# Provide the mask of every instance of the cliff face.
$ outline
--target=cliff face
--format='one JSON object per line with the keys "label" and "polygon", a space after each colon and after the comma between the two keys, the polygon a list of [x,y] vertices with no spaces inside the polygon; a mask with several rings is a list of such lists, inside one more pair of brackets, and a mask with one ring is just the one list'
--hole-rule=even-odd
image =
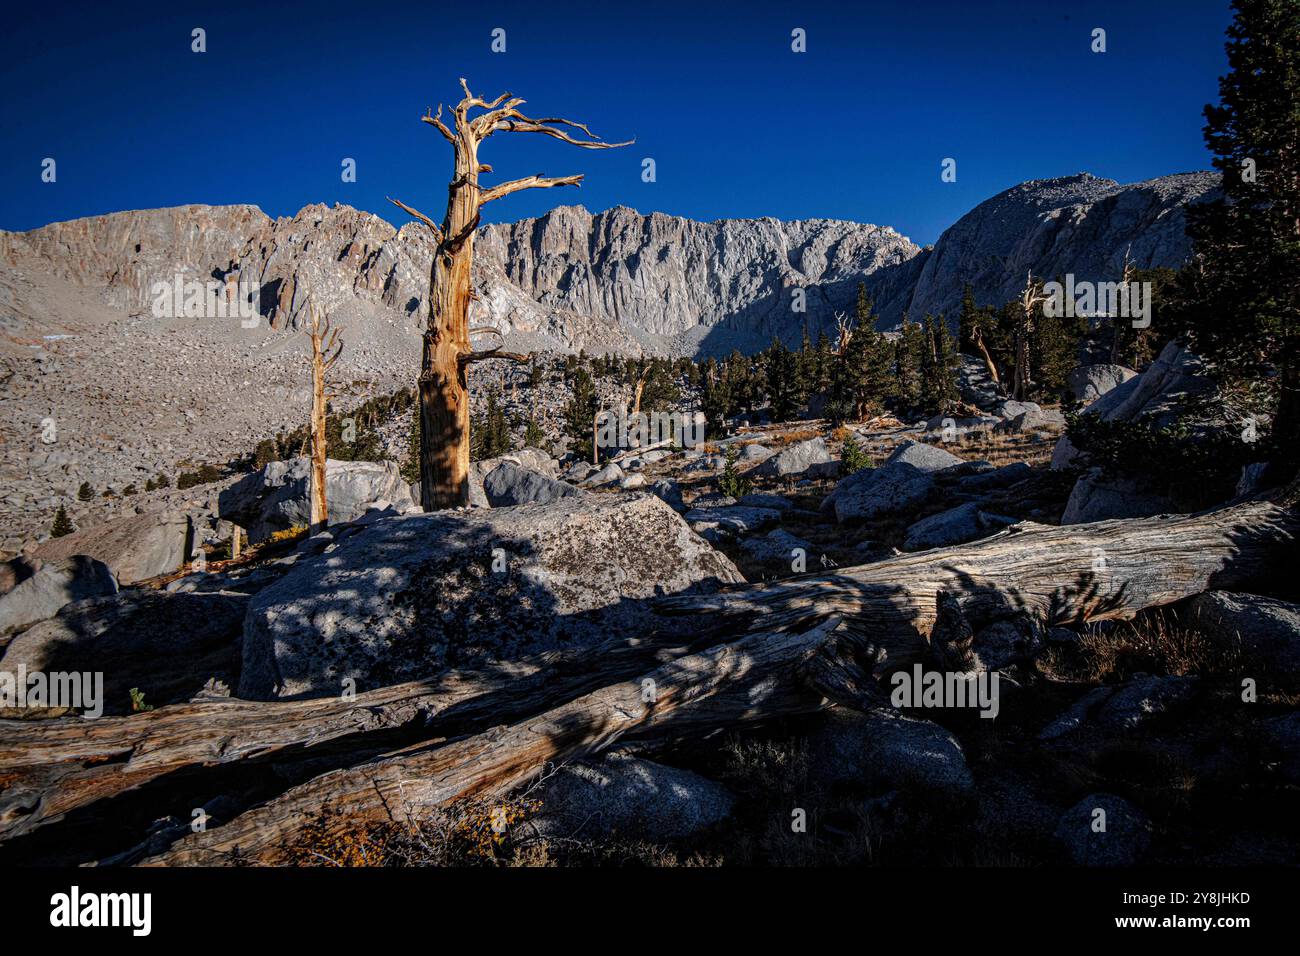
{"label": "cliff face", "polygon": [[[833,220],[782,222],[771,218],[703,223],[657,213],[643,215],[622,206],[595,215],[580,206],[560,207],[540,218],[483,227],[477,246],[480,255],[496,264],[512,285],[543,306],[585,315],[623,328],[644,341],[671,343],[683,351],[698,343],[749,339],[756,348],[767,344],[775,334],[797,342],[806,322],[814,329],[831,323],[834,310],[852,308],[860,280],[872,290],[883,318],[898,318],[911,291],[905,267],[921,250],[890,228]],[[795,288],[804,289],[807,312],[796,310]]]}
{"label": "cliff face", "polygon": [[[928,253],[890,228],[835,220],[725,220],[707,223],[620,207],[594,214],[579,206],[562,206],[539,218],[482,227],[478,235],[472,324],[495,326],[517,347],[629,352],[715,353],[763,348],[775,335],[796,343],[806,327],[813,333],[833,327],[835,311],[852,311],[859,281],[867,285],[885,327],[896,324],[906,310],[916,319],[928,312],[954,318],[964,283],[970,282],[980,303],[1000,303],[1017,294],[1029,272],[1044,279],[1071,272],[1079,279],[1108,280],[1118,276],[1126,249],[1138,266],[1180,265],[1191,251],[1183,233],[1184,207],[1215,189],[1216,174],[1191,172],[1126,186],[1086,174],[1024,183],[979,205],[946,231]],[[418,223],[396,228],[377,216],[344,206],[309,205],[293,216],[272,220],[254,206],[193,206],[119,213],[54,224],[26,233],[0,233],[0,263],[101,293],[108,305],[130,312],[148,311],[153,283],[184,279],[238,279],[259,289],[260,313],[279,327],[297,325],[309,291],[324,307],[363,322],[418,327],[426,311],[432,242]]]}
{"label": "cliff face", "polygon": [[1127,249],[1135,267],[1180,266],[1190,256],[1190,244],[1184,234],[1185,206],[1211,195],[1219,184],[1216,172],[1176,174],[1126,186],[1083,173],[1074,176],[1026,182],[983,202],[944,232],[922,266],[908,307],[912,317],[942,313],[955,320],[965,282],[971,284],[977,303],[998,305],[1014,297],[1023,288],[1028,272],[1046,280],[1071,272],[1080,280],[1100,281],[1118,279]]}

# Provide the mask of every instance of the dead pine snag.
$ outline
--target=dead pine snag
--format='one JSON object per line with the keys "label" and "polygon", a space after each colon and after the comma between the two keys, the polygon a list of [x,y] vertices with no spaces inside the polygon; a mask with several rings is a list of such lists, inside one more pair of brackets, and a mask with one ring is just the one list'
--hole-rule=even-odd
{"label": "dead pine snag", "polygon": [[431,270],[429,314],[423,340],[419,387],[421,451],[420,460],[420,498],[425,511],[469,505],[469,402],[466,368],[473,362],[495,357],[527,362],[532,356],[502,352],[501,346],[474,352],[469,339],[476,334],[501,334],[495,328],[469,328],[469,305],[473,296],[471,276],[474,237],[484,204],[524,189],[580,184],[582,174],[554,177],[537,174],[491,186],[480,185],[479,176],[492,170],[477,157],[481,143],[497,131],[539,133],[585,149],[607,149],[631,143],[604,143],[584,124],[557,117],[533,118],[518,111],[525,101],[506,92],[489,102],[473,95],[462,77],[463,98],[451,111],[451,126],[442,120],[442,107],[421,117],[452,145],[454,165],[445,215],[441,224],[398,200],[389,200],[431,229],[436,243]]}

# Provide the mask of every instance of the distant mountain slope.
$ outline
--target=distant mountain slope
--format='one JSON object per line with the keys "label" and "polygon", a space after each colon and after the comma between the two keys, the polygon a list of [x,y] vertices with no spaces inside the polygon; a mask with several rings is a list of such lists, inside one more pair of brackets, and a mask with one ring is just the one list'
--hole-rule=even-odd
{"label": "distant mountain slope", "polygon": [[[770,218],[703,223],[659,213],[643,215],[625,206],[594,214],[579,206],[562,206],[539,218],[483,227],[476,251],[499,267],[512,284],[538,303],[615,324],[651,347],[693,352],[700,344],[714,352],[719,341],[763,348],[775,334],[796,343],[807,323],[813,331],[833,325],[832,312],[853,307],[859,281],[867,281],[883,317],[898,318],[910,295],[910,276],[901,269],[921,251],[893,229],[838,220],[779,221]],[[795,288],[806,290],[806,311],[795,311]]]}
{"label": "distant mountain slope", "polygon": [[1127,186],[1084,173],[1073,176],[1025,182],[982,203],[946,230],[926,257],[907,309],[915,319],[929,313],[955,320],[964,283],[970,283],[979,304],[1002,304],[1023,289],[1028,271],[1045,280],[1067,273],[1092,281],[1118,279],[1126,249],[1137,267],[1180,266],[1190,254],[1190,244],[1184,234],[1185,206],[1207,196],[1218,187],[1218,173],[1198,172],[1166,176]]}

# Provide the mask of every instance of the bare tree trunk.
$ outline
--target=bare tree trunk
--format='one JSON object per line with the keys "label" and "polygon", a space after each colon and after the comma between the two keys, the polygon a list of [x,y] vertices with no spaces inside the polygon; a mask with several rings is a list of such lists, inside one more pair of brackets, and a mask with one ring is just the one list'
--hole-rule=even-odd
{"label": "bare tree trunk", "polygon": [[[454,161],[445,216],[441,225],[398,200],[391,201],[432,229],[436,243],[431,270],[429,315],[423,341],[419,386],[421,450],[420,473],[421,504],[425,511],[469,505],[470,420],[467,369],[470,363],[490,358],[529,361],[531,356],[501,352],[499,347],[478,353],[470,348],[472,334],[497,330],[469,328],[469,308],[472,297],[473,237],[485,203],[523,189],[579,184],[583,176],[549,177],[535,175],[489,187],[480,187],[478,176],[492,169],[477,160],[480,143],[496,131],[541,133],[582,148],[601,149],[628,144],[603,144],[582,124],[560,118],[530,118],[517,110],[525,102],[506,93],[489,103],[473,95],[462,78],[463,99],[452,109],[453,129],[441,121],[442,107],[422,119],[436,129],[453,147]],[[577,139],[565,129],[580,130],[588,139]],[[481,114],[471,117],[470,109],[483,109]]]}
{"label": "bare tree trunk", "polygon": [[1022,400],[1028,398],[1031,382],[1030,362],[1030,339],[1035,327],[1036,310],[1047,298],[1035,281],[1030,273],[1021,297],[1023,316],[1015,337],[1015,366],[1013,378],[1013,399]]}
{"label": "bare tree trunk", "polygon": [[978,350],[990,377],[995,386],[1001,386],[1000,376],[997,370],[996,365],[979,330],[975,330],[972,338],[975,345]]}
{"label": "bare tree trunk", "polygon": [[803,633],[763,633],[676,660],[634,679],[607,686],[527,720],[440,746],[419,744],[369,762],[318,777],[220,827],[181,839],[167,852],[146,861],[144,865],[225,865],[239,862],[282,863],[289,844],[311,824],[321,821],[327,830],[341,831],[368,822],[414,823],[428,810],[465,798],[488,798],[505,793],[530,778],[540,766],[599,752],[625,736],[650,739],[668,734],[679,736],[781,714],[813,711],[825,705],[823,695],[805,684],[799,671],[834,633],[839,621],[829,620]]}
{"label": "bare tree trunk", "polygon": [[310,428],[311,441],[310,502],[309,534],[315,534],[325,529],[328,523],[328,509],[326,495],[327,433],[326,422],[327,399],[326,386],[327,373],[337,360],[342,348],[338,330],[332,328],[329,320],[314,303],[309,303],[310,321],[309,333],[311,345],[312,400]]}

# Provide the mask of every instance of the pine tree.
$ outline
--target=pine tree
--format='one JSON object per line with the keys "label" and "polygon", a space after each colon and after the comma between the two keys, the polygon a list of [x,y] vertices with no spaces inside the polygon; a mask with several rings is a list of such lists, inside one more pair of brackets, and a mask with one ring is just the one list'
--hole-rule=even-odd
{"label": "pine tree", "polygon": [[819,334],[815,352],[815,359],[813,364],[814,376],[810,391],[815,392],[823,392],[829,388],[833,365],[834,353],[831,341],[828,335],[823,331]]}
{"label": "pine tree", "polygon": [[724,377],[722,367],[714,358],[710,357],[704,364],[701,373],[701,408],[706,420],[706,431],[710,434],[725,435],[732,402],[729,385]]}
{"label": "pine tree", "polygon": [[669,363],[661,359],[652,359],[649,364],[648,371],[642,393],[640,411],[647,413],[667,410],[680,399],[681,393],[675,380]]}
{"label": "pine tree", "polygon": [[774,338],[772,345],[768,351],[765,365],[766,375],[766,389],[774,422],[787,422],[795,416],[802,405],[802,397],[798,383],[798,360],[778,338]]}
{"label": "pine tree", "polygon": [[921,363],[925,345],[925,337],[920,326],[904,315],[900,336],[895,343],[895,366],[896,388],[899,401],[904,408],[912,410],[920,405],[922,398]]}
{"label": "pine tree", "polygon": [[565,411],[564,420],[565,432],[571,441],[571,446],[575,453],[585,457],[594,464],[597,460],[597,451],[595,447],[595,419],[598,409],[598,401],[592,376],[584,369],[578,368],[573,375],[571,397]]}
{"label": "pine tree", "polygon": [[56,538],[68,535],[72,533],[76,530],[68,516],[64,506],[60,505],[54,518],[51,530],[51,537]]}
{"label": "pine tree", "polygon": [[537,423],[534,417],[529,416],[525,428],[524,443],[526,447],[540,448],[545,441],[545,435],[543,431]]}
{"label": "pine tree", "polygon": [[942,316],[936,318],[928,314],[924,318],[922,326],[923,342],[920,363],[921,404],[926,410],[941,414],[950,410],[959,399],[957,380],[958,359],[955,342]]}
{"label": "pine tree", "polygon": [[1188,234],[1192,238],[1195,258],[1188,272],[1186,329],[1191,347],[1205,359],[1228,393],[1243,399],[1262,387],[1275,414],[1271,439],[1277,461],[1292,470],[1300,456],[1300,147],[1300,6],[1292,0],[1235,0],[1235,18],[1227,30],[1229,73],[1219,80],[1220,105],[1205,107],[1204,138],[1222,175],[1223,198],[1188,208]]}
{"label": "pine tree", "polygon": [[77,495],[78,499],[82,501],[88,501],[93,499],[95,494],[93,489],[89,482],[83,482],[79,488]]}
{"label": "pine tree", "polygon": [[500,407],[497,393],[495,389],[489,391],[481,426],[483,433],[479,459],[496,458],[512,450],[512,440],[509,427],[504,412]]}
{"label": "pine tree", "polygon": [[1036,318],[1030,344],[1032,376],[1038,397],[1060,400],[1067,395],[1069,374],[1079,363],[1081,341],[1087,330],[1087,318],[1082,316],[1050,316],[1045,311]]}
{"label": "pine tree", "polygon": [[977,307],[971,286],[966,284],[963,290],[959,323],[959,337],[958,348],[960,352],[977,356],[983,361],[991,379],[996,385],[1001,383],[1003,372],[998,359],[999,355],[1005,352],[1007,344],[1004,340],[995,310],[989,307]]}
{"label": "pine tree", "polygon": [[402,465],[401,474],[404,480],[411,484],[420,481],[420,450],[421,446],[420,413],[419,404],[415,403],[412,409],[412,413],[408,432],[406,457]]}

